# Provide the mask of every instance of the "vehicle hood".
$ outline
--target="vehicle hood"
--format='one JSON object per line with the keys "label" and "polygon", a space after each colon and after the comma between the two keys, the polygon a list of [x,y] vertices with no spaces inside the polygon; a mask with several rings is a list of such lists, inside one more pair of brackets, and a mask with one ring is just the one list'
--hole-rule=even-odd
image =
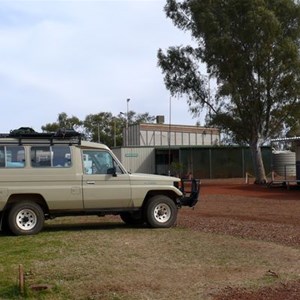
{"label": "vehicle hood", "polygon": [[163,182],[169,182],[173,184],[173,182],[179,182],[180,180],[180,178],[170,176],[158,175],[152,174],[138,173],[134,173],[129,175],[132,181],[133,180],[140,181]]}

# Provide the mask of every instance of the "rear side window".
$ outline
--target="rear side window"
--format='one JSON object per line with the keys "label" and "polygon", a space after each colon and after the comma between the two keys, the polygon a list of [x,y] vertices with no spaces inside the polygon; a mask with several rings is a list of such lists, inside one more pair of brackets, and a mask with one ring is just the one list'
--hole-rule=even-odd
{"label": "rear side window", "polygon": [[25,154],[24,147],[20,146],[0,146],[0,168],[23,168],[25,165]]}
{"label": "rear side window", "polygon": [[31,163],[32,167],[40,168],[42,167],[65,168],[67,168],[71,166],[71,156],[70,147],[68,146],[33,146],[35,147],[31,147]]}

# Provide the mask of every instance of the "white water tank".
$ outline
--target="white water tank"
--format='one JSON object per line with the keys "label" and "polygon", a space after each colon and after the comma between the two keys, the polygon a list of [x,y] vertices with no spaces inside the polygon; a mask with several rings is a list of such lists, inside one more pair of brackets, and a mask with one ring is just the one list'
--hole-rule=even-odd
{"label": "white water tank", "polygon": [[294,152],[288,151],[273,151],[272,153],[273,171],[275,171],[277,175],[282,176],[296,176],[296,155]]}

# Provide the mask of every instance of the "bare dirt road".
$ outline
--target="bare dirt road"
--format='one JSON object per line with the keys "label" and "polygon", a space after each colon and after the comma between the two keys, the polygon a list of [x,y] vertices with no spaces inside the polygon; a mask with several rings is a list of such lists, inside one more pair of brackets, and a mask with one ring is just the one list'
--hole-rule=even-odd
{"label": "bare dirt road", "polygon": [[[178,225],[200,231],[224,234],[258,240],[263,240],[297,248],[300,248],[300,187],[295,187],[288,190],[283,187],[274,187],[260,186],[252,184],[247,184],[241,179],[233,180],[202,180],[200,200],[194,210],[182,210],[179,214]],[[216,300],[227,299],[253,300],[268,299],[276,300],[291,299],[300,299],[300,281],[286,283],[281,283],[271,287],[264,288],[258,291],[253,291],[241,289],[236,289],[229,287],[214,297]]]}

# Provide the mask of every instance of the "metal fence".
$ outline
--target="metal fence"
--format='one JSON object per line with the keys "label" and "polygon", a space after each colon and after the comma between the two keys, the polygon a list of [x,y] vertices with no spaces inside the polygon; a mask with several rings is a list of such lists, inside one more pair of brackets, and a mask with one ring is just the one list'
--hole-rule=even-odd
{"label": "metal fence", "polygon": [[[181,148],[179,152],[179,160],[182,166],[182,174],[187,174],[191,172],[195,178],[236,178],[245,177],[246,173],[254,175],[253,165],[250,148],[244,147],[210,147],[206,148]],[[270,147],[262,147],[262,153],[265,169],[267,174],[271,172],[271,157],[272,155]]]}

